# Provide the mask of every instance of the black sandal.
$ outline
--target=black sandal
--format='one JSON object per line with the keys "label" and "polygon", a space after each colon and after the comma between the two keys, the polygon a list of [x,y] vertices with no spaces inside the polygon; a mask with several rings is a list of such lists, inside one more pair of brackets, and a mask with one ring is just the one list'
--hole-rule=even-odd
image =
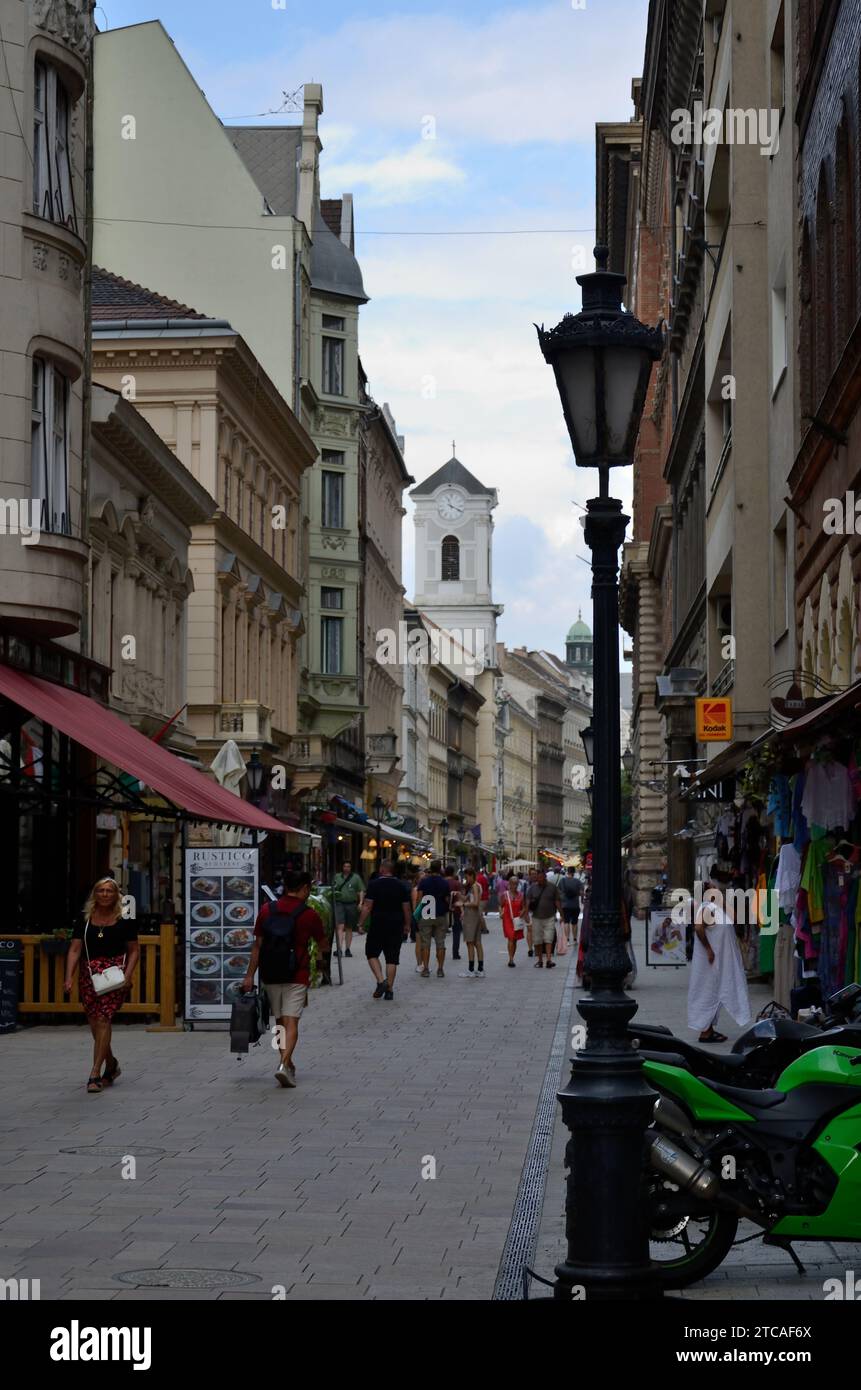
{"label": "black sandal", "polygon": [[102,1081],[100,1077],[91,1075],[88,1079],[87,1088],[87,1093],[99,1093],[102,1091],[103,1087]]}
{"label": "black sandal", "polygon": [[106,1065],[102,1078],[102,1085],[112,1085],[117,1078],[121,1073],[121,1069],[117,1059],[113,1058],[113,1066]]}

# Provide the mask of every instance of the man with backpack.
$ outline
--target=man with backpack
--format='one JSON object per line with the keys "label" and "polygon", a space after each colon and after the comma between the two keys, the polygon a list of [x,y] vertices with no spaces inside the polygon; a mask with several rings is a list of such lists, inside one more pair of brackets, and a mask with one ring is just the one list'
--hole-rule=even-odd
{"label": "man with backpack", "polygon": [[253,986],[254,976],[259,967],[261,983],[267,994],[271,1013],[277,1022],[280,1060],[275,1076],[281,1087],[296,1087],[296,1074],[292,1059],[298,1039],[299,1020],[306,1004],[310,975],[312,940],[321,954],[326,947],[326,934],[318,913],[306,905],[312,886],[311,876],[306,872],[293,872],[286,876],[284,896],[264,904],[255,923],[255,939],[248,970],[240,988],[247,993]]}

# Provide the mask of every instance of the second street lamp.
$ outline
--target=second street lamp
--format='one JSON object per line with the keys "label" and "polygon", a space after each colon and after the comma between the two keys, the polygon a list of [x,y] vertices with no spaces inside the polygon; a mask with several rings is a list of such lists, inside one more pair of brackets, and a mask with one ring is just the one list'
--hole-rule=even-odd
{"label": "second street lamp", "polygon": [[574,1285],[585,1287],[587,1298],[627,1299],[658,1296],[659,1290],[650,1268],[647,1212],[643,1199],[643,1136],[652,1114],[654,1095],[642,1076],[642,1062],[628,1040],[627,1027],[638,1006],[622,990],[630,966],[621,924],[621,775],[618,619],[618,552],[628,524],[621,502],[609,496],[610,468],[631,464],[653,364],[663,353],[663,329],[650,329],[621,307],[625,276],[607,271],[608,249],[597,247],[595,272],[576,277],[582,289],[582,312],[566,315],[554,330],[537,329],[544,358],[553,367],[577,465],[599,469],[599,496],[586,504],[585,537],[592,554],[594,629],[594,724],[593,851],[590,943],[584,967],[593,987],[577,1008],[587,1024],[586,1047],[574,1055],[570,1083],[559,1095],[564,1121],[571,1134],[567,1147],[566,1260],[556,1268],[555,1298],[569,1300]]}

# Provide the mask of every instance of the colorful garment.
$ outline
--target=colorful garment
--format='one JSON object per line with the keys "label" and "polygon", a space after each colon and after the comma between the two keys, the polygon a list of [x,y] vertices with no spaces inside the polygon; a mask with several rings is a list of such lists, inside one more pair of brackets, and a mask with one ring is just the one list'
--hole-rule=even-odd
{"label": "colorful garment", "polygon": [[778,839],[785,839],[791,834],[792,814],[792,796],[789,778],[784,774],[775,774],[771,780],[767,805],[767,814],[774,819],[774,833]]}

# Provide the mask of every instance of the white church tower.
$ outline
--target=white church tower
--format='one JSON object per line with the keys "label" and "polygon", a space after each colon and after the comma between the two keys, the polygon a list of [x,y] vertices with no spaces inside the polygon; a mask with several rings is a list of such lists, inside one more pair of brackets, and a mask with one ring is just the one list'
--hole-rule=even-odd
{"label": "white church tower", "polygon": [[492,601],[492,575],[493,511],[498,504],[497,490],[484,486],[455,456],[409,493],[415,504],[415,605],[443,629],[480,635],[472,651],[479,656],[476,646],[481,645],[487,665],[495,666],[496,644],[496,620],[504,609]]}

